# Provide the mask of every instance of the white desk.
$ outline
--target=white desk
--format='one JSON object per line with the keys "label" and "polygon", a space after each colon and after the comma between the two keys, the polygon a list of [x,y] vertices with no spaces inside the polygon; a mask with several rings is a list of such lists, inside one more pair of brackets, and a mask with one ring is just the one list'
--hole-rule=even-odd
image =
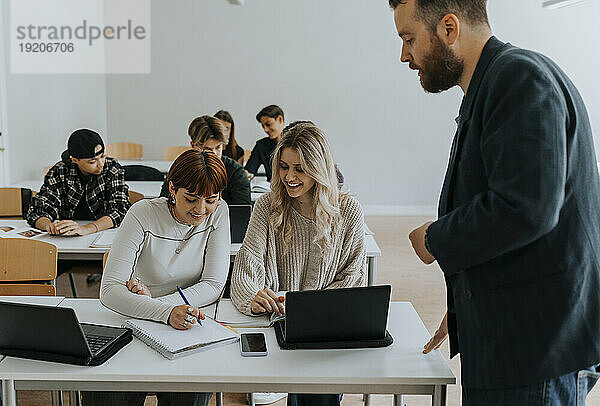
{"label": "white desk", "polygon": [[40,305],[54,306],[58,306],[65,298],[64,296],[0,296],[0,302],[8,302],[29,304]]}
{"label": "white desk", "polygon": [[[161,189],[163,182],[159,181],[126,181],[126,183],[129,187],[129,190],[135,191],[144,195],[145,198],[152,198],[159,197]],[[43,179],[39,180],[27,180],[15,183],[9,187],[26,188],[39,192],[39,191],[43,183]]]}
{"label": "white desk", "polygon": [[[34,239],[50,243],[57,247],[58,255],[58,259],[71,260],[102,260],[103,255],[110,249],[105,247],[101,248],[93,248],[89,246],[99,234],[94,233],[86,236],[76,236],[70,237],[46,235],[35,237]],[[377,264],[377,258],[381,256],[381,251],[377,244],[373,235],[365,235],[365,239],[367,251],[368,279],[368,285],[374,284],[376,280]],[[17,228],[28,227],[26,220],[0,220],[0,226],[11,226]],[[230,254],[232,262],[235,256],[241,247],[241,243],[232,243],[230,247]]]}
{"label": "white desk", "polygon": [[[163,182],[159,181],[126,181],[126,183],[129,187],[129,190],[143,194],[145,198],[154,198],[159,197]],[[39,192],[44,180],[25,180],[11,185],[10,187],[17,188],[27,188],[37,192]],[[263,193],[257,193],[251,192],[251,200],[256,201]]]}
{"label": "white desk", "polygon": [[[3,406],[15,406],[15,390],[97,390],[112,391],[237,392],[241,393],[254,392],[414,394],[432,395],[433,405],[445,405],[446,385],[455,383],[455,377],[440,353],[436,351],[426,355],[422,354],[422,347],[431,337],[410,302],[400,302],[391,304],[388,328],[395,342],[387,348],[348,350],[307,350],[285,351],[279,349],[272,329],[264,329],[270,354],[266,357],[246,358],[240,356],[239,345],[233,344],[173,360],[168,360],[136,339],[104,364],[96,367],[85,367],[7,357],[0,362],[0,377],[3,381]],[[103,307],[97,299],[65,299],[60,305],[74,308],[81,322],[87,322],[120,325],[126,318]]]}

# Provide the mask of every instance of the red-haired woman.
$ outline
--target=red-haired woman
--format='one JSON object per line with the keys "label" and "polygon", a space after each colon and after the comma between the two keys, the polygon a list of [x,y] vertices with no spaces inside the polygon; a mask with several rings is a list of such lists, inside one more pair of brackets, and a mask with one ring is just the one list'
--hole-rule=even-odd
{"label": "red-haired woman", "polygon": [[[228,274],[230,241],[228,207],[220,198],[220,193],[225,188],[227,175],[222,161],[212,152],[189,150],[179,156],[172,165],[167,176],[170,193],[169,197],[141,201],[133,205],[124,218],[113,244],[103,274],[99,299],[108,308],[131,317],[153,320],[168,324],[175,329],[184,330],[191,328],[199,318],[204,318],[199,308],[215,301],[219,298]],[[146,393],[103,393],[85,392],[83,404],[143,404]],[[156,393],[160,403],[203,406],[207,404],[211,394],[199,393]],[[182,305],[182,299],[175,288],[180,285],[191,305]]]}

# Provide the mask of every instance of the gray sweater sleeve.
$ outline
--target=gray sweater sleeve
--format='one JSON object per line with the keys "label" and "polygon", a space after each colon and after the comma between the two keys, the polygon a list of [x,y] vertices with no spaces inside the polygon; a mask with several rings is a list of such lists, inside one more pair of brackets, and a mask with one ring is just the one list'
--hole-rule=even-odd
{"label": "gray sweater sleeve", "polygon": [[240,311],[246,314],[251,314],[250,304],[258,291],[264,289],[266,277],[265,259],[267,255],[267,242],[269,225],[270,199],[269,194],[265,194],[259,198],[255,204],[244,241],[238,253],[235,258],[231,281],[231,297],[234,304]]}

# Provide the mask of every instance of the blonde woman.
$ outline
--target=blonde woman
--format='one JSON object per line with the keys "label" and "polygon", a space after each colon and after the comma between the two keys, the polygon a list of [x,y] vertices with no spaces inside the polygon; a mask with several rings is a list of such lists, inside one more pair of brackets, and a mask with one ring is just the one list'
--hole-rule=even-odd
{"label": "blonde woman", "polygon": [[[231,297],[238,310],[247,314],[258,314],[266,312],[282,313],[285,309],[277,296],[276,291],[290,291],[352,287],[364,285],[366,273],[366,252],[364,240],[364,221],[361,208],[357,200],[347,194],[340,192],[330,146],[323,132],[310,122],[294,122],[287,127],[275,149],[272,160],[273,176],[271,182],[272,191],[264,195],[256,202],[244,242],[236,257],[232,276]],[[340,395],[289,395],[288,405],[302,405],[316,402],[321,405],[339,405]]]}

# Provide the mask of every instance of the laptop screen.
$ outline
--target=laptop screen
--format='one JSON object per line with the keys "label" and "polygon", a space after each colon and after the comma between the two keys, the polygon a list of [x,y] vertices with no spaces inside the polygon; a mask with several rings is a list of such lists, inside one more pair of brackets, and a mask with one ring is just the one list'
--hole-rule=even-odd
{"label": "laptop screen", "polygon": [[386,336],[387,321],[391,291],[391,285],[365,287],[288,292],[286,296],[286,311],[285,338],[286,342],[317,342],[363,340],[382,339]]}

